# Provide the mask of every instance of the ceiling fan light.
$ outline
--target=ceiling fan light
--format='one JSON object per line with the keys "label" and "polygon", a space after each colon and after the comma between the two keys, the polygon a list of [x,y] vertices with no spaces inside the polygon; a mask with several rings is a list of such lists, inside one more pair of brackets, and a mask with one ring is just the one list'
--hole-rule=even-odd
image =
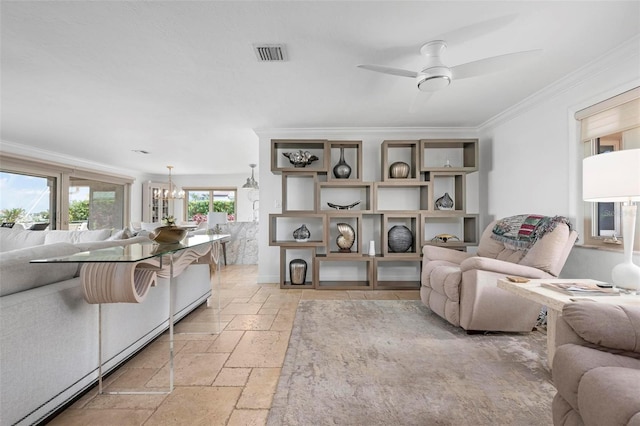
{"label": "ceiling fan light", "polygon": [[441,89],[446,87],[450,84],[451,80],[448,76],[434,76],[432,77],[427,77],[418,82],[418,87],[420,91],[429,92],[433,92]]}
{"label": "ceiling fan light", "polygon": [[416,79],[419,90],[427,92],[431,92],[439,90],[446,87],[451,83],[452,77],[451,70],[445,66],[435,66],[423,70],[417,77]]}

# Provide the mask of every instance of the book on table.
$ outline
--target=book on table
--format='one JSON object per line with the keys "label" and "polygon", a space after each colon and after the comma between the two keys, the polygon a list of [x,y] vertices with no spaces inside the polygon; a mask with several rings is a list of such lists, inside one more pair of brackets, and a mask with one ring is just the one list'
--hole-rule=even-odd
{"label": "book on table", "polygon": [[613,288],[607,288],[599,287],[595,284],[587,283],[570,282],[558,283],[546,283],[542,282],[541,287],[548,288],[569,295],[586,295],[595,296],[599,295],[608,296],[613,296],[620,295],[620,290]]}

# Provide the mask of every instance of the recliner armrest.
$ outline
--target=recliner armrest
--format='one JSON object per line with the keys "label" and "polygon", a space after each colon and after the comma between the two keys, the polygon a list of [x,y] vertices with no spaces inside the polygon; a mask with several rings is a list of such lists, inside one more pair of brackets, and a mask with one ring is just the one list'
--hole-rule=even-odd
{"label": "recliner armrest", "polygon": [[442,260],[457,264],[459,264],[473,255],[469,253],[442,247],[427,245],[423,246],[423,255],[424,259],[429,260]]}
{"label": "recliner armrest", "polygon": [[460,265],[462,272],[476,269],[509,275],[515,275],[534,279],[537,278],[548,278],[552,276],[545,272],[536,268],[531,267],[486,257],[474,256],[463,261]]}

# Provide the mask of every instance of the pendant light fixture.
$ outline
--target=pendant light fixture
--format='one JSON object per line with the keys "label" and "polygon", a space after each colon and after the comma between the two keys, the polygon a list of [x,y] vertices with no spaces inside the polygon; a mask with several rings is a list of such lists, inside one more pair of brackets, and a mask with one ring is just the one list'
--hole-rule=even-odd
{"label": "pendant light fixture", "polygon": [[251,177],[247,179],[246,183],[242,186],[242,188],[255,189],[259,189],[259,185],[257,181],[255,180],[254,175],[254,170],[257,165],[258,164],[249,164],[252,170],[251,175]]}
{"label": "pendant light fixture", "polygon": [[170,200],[179,199],[183,199],[185,196],[185,192],[182,190],[178,190],[174,185],[172,181],[172,172],[173,166],[166,166],[169,169],[168,186],[166,189],[155,189],[153,194],[154,198],[159,199],[166,199]]}

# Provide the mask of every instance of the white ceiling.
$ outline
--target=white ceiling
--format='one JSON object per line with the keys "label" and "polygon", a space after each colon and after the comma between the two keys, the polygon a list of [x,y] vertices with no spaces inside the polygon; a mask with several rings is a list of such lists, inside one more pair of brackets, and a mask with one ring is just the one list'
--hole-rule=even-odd
{"label": "white ceiling", "polygon": [[[122,168],[162,174],[169,163],[175,166],[174,174],[208,174],[249,172],[248,164],[258,160],[257,137],[252,129],[281,128],[365,127],[476,127],[527,97],[593,61],[640,33],[640,2],[586,1],[434,2],[360,1],[83,1],[2,1],[1,6],[1,140]],[[543,53],[523,64],[495,74],[455,81],[412,112],[408,112],[417,92],[413,79],[390,76],[359,69],[356,65],[366,63],[420,70],[419,48],[424,42],[450,34],[449,46],[443,61],[450,66],[517,51],[543,48]],[[454,39],[455,30],[512,14],[516,19],[499,29],[464,40]],[[289,61],[259,64],[252,49],[252,43],[286,43]],[[149,150],[149,155],[135,154],[133,149]]]}

